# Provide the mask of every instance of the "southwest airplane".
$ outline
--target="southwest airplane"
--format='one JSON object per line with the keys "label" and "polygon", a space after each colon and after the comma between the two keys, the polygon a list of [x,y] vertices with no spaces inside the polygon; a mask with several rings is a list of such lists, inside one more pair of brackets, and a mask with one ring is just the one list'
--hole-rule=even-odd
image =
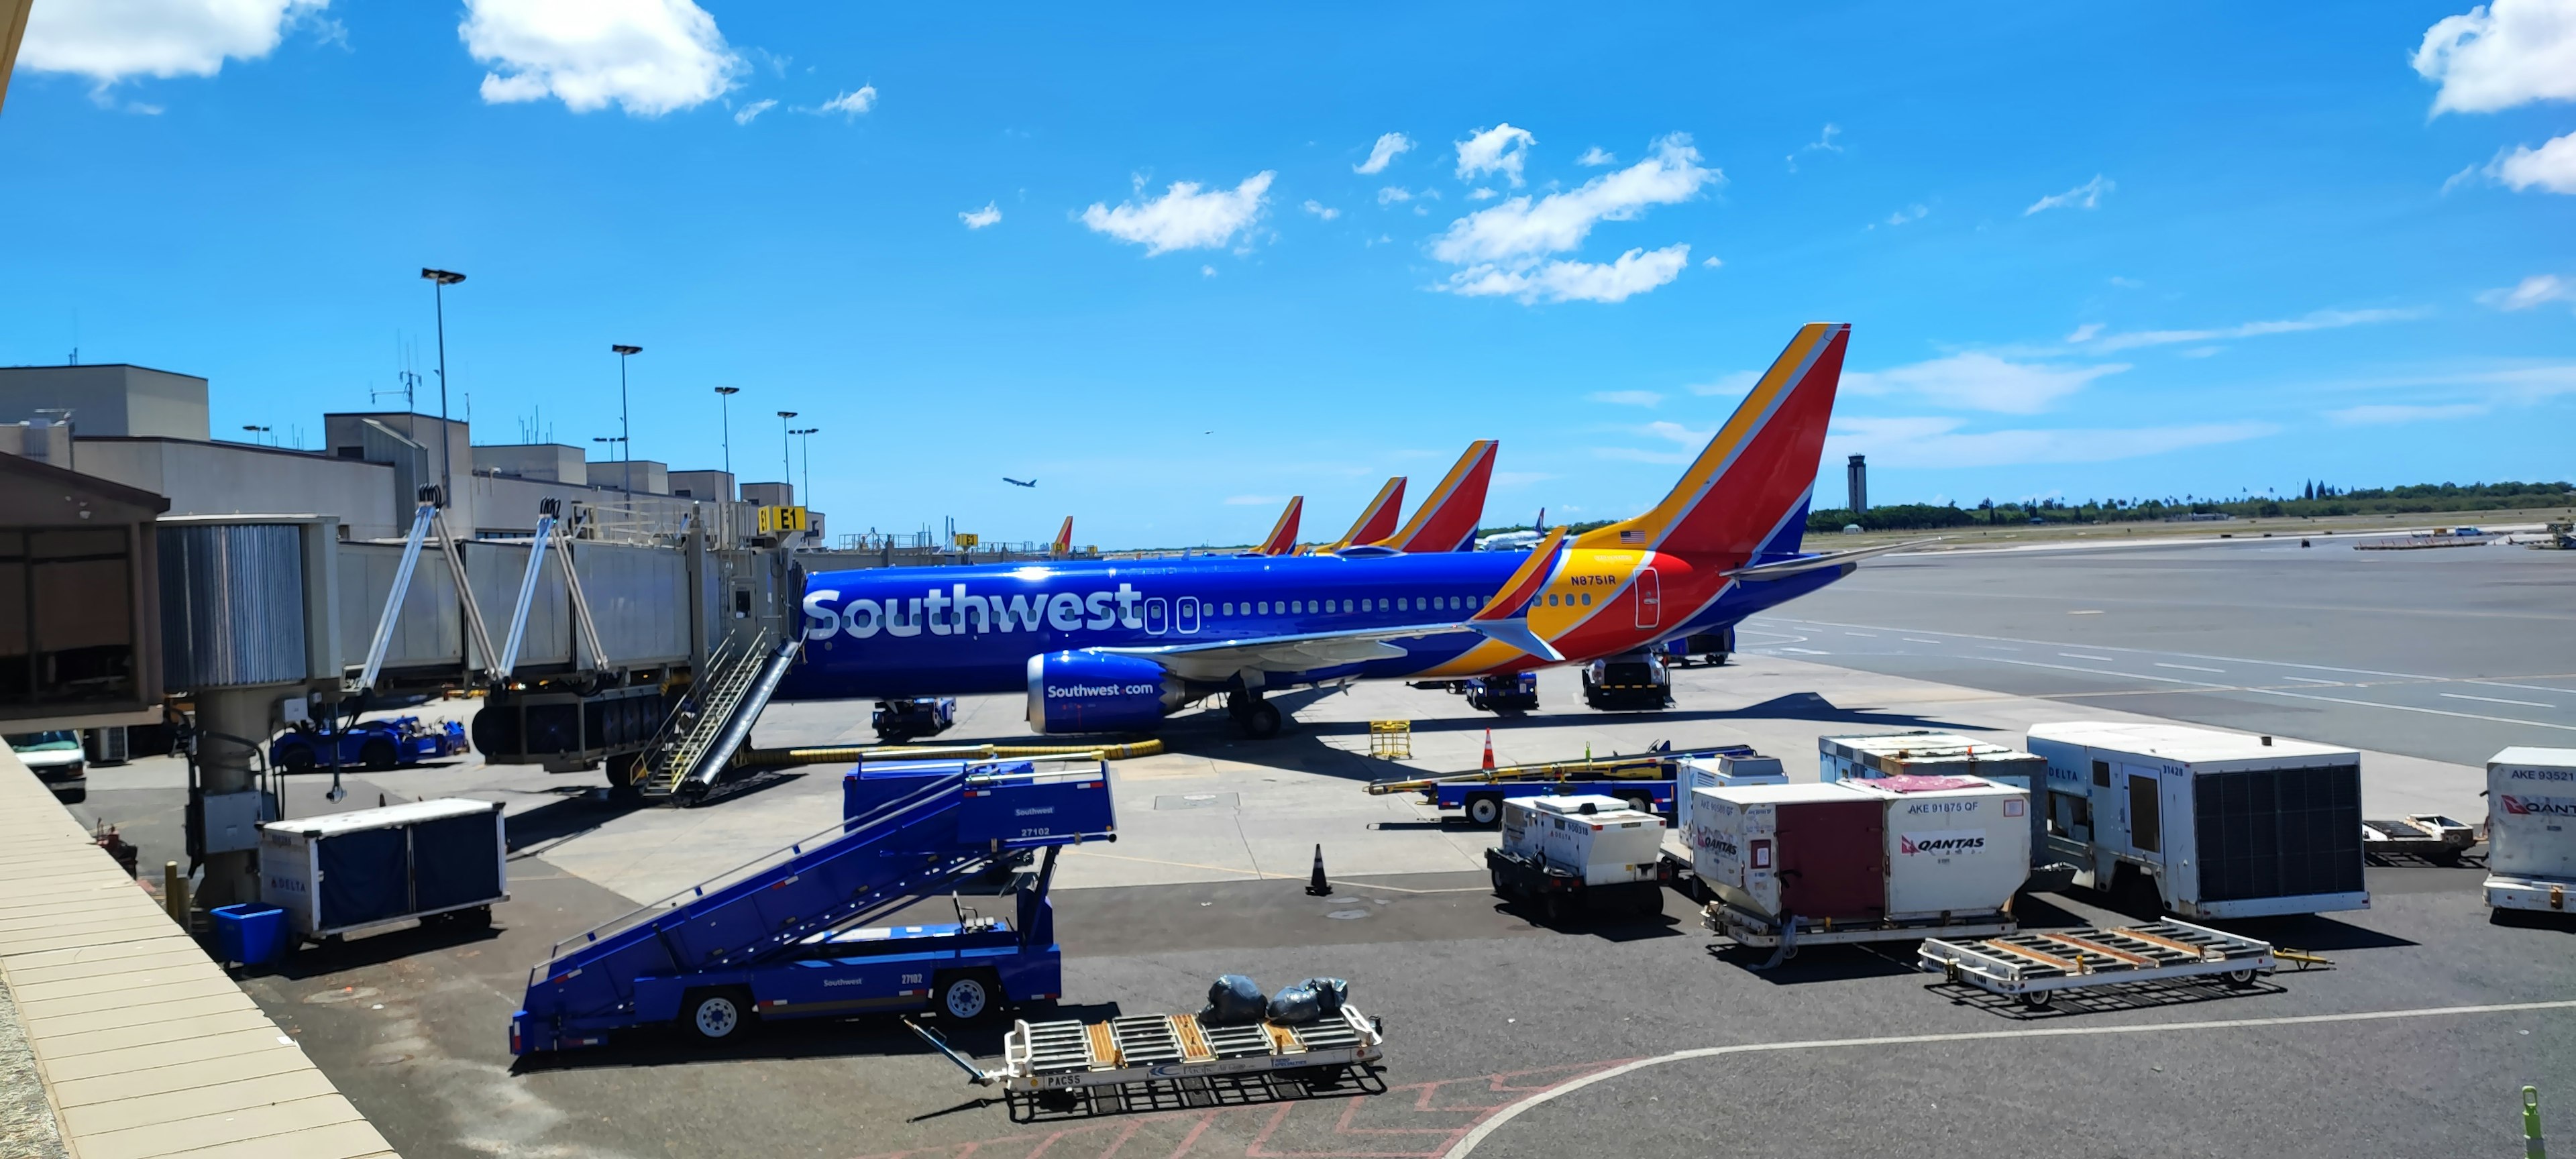
{"label": "southwest airplane", "polygon": [[1847,342],[1847,324],[1805,325],[1667,496],[1646,514],[1571,537],[1560,527],[1527,553],[1449,552],[1371,556],[1208,557],[1061,568],[1038,564],[821,572],[804,578],[802,654],[776,694],[782,700],[891,698],[927,695],[1024,692],[1031,727],[1042,734],[1152,730],[1169,713],[1220,695],[1246,735],[1275,735],[1282,719],[1268,691],[1356,679],[1505,678],[1533,668],[1636,652],[1679,634],[1712,632],[1840,578],[1880,547],[1817,555],[1798,551]]}
{"label": "southwest airplane", "polygon": [[[1312,550],[1357,556],[1393,552],[1432,552],[1465,550],[1482,515],[1498,445],[1493,439],[1473,442],[1406,524],[1397,528],[1407,478],[1392,477],[1364,508],[1358,519],[1339,540]],[[1248,555],[1283,555],[1299,553],[1295,540],[1304,497],[1294,495],[1269,534]]]}

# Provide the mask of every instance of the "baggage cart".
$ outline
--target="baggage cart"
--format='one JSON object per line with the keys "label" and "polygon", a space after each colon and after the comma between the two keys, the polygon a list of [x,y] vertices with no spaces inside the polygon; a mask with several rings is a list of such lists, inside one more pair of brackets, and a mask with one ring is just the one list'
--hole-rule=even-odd
{"label": "baggage cart", "polygon": [[1014,1121],[1259,1103],[1387,1090],[1379,1068],[1384,1042],[1382,1022],[1345,1003],[1332,1013],[1301,1025],[1266,1022],[1226,1026],[1202,1025],[1195,1014],[1137,1014],[1088,1023],[1079,1020],[1017,1021],[1005,1036],[1002,1065],[981,1069],[933,1032],[907,1019],[906,1025],[980,1085],[1001,1087]]}
{"label": "baggage cart", "polygon": [[2272,943],[2180,921],[2168,920],[2127,926],[2057,931],[2028,931],[1973,941],[1926,939],[1918,951],[1919,968],[1993,993],[2013,997],[2031,1009],[2047,1008],[2058,991],[2152,981],[2215,977],[2232,987],[2248,987],[2278,967]]}

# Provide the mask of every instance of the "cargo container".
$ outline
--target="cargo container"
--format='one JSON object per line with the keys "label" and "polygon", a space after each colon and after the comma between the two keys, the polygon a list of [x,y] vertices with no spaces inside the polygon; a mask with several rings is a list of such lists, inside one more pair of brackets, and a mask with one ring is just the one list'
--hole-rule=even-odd
{"label": "cargo container", "polygon": [[1746,747],[1687,757],[1676,762],[1673,801],[1674,822],[1663,838],[1660,852],[1666,879],[1698,902],[1710,900],[1706,890],[1699,885],[1688,840],[1694,790],[1751,785],[1776,785],[1789,783],[1780,758],[1763,756]]}
{"label": "cargo container", "polygon": [[1623,904],[1644,913],[1661,909],[1661,871],[1658,853],[1665,830],[1661,819],[1652,813],[1632,809],[1620,798],[1598,795],[1577,795],[1514,800],[1504,803],[1501,847],[1486,851],[1494,889],[1499,896],[1542,900],[1551,919],[1563,916],[1567,908]]}
{"label": "cargo container", "polygon": [[2364,886],[2359,755],[2355,750],[2175,725],[2071,721],[2031,727],[2028,748],[2048,761],[2047,845],[2079,866],[2074,883],[2107,891],[2121,904],[2140,910],[2151,906],[2188,917],[2233,918],[2364,909],[2370,902]]}
{"label": "cargo container", "polygon": [[2486,902],[2491,908],[2567,912],[2569,892],[2576,891],[2576,749],[2513,747],[2500,751],[2488,762],[2489,806]]}
{"label": "cargo container", "polygon": [[[2047,762],[2043,757],[2013,748],[1952,733],[1919,730],[1892,734],[1863,734],[1819,737],[1819,772],[1822,782],[1906,775],[1941,776],[1975,776],[2024,789],[2033,803],[2042,801],[2047,787]],[[2045,815],[2043,810],[2028,810],[2034,866],[2045,860]]]}
{"label": "cargo container", "polygon": [[2028,792],[1980,778],[1899,776],[1860,781],[1696,789],[1689,835],[1695,874],[1714,896],[1703,914],[1710,929],[1751,945],[1896,939],[1941,932],[1961,936],[2016,928],[2007,906],[2027,874]]}
{"label": "cargo container", "polygon": [[261,901],[287,910],[290,932],[299,939],[326,939],[393,922],[453,915],[448,919],[486,925],[492,903],[508,900],[506,869],[507,842],[501,803],[464,799],[440,799],[265,824],[260,835]]}

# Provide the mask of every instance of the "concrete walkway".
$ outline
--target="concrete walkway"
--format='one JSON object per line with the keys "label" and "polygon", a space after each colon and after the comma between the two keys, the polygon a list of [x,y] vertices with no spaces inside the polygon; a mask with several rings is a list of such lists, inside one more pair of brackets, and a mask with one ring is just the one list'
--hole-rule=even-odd
{"label": "concrete walkway", "polygon": [[92,839],[12,753],[0,746],[0,974],[59,1129],[63,1150],[74,1159],[351,1159],[395,1155],[389,1145],[308,1058]]}

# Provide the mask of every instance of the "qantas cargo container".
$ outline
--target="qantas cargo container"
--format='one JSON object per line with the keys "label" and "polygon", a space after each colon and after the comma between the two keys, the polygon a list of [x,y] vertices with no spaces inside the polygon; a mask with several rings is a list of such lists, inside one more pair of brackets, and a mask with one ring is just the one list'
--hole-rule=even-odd
{"label": "qantas cargo container", "polygon": [[2233,918],[2363,909],[2370,903],[2364,886],[2359,755],[2354,750],[2174,725],[2071,721],[2031,727],[2028,748],[2049,761],[2048,845],[2080,866],[2075,880],[2142,907],[2150,901],[2185,917]]}
{"label": "qantas cargo container", "polygon": [[2027,875],[2028,794],[2019,788],[1971,777],[1893,777],[1861,781],[1700,789],[1695,792],[1690,839],[1696,874],[1716,898],[1705,913],[1709,927],[1747,944],[1775,945],[1794,927],[1798,942],[1853,941],[1922,936],[1928,930],[2005,932],[2015,927],[2005,907]]}
{"label": "qantas cargo container", "polygon": [[2500,751],[2489,762],[2489,874],[2483,889],[2491,908],[2568,912],[2570,892],[2576,892],[2576,749],[2513,747]]}

